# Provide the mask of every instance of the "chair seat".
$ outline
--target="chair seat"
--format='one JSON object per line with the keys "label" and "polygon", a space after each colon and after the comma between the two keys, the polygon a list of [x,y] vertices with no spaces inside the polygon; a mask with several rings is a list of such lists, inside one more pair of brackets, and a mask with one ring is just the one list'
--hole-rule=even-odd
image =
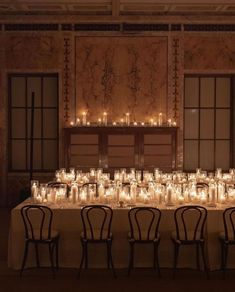
{"label": "chair seat", "polygon": [[137,241],[159,241],[160,237],[160,235],[161,234],[157,233],[157,237],[155,233],[156,232],[150,232],[149,237],[148,239],[148,230],[141,230],[141,234],[142,236],[140,240],[139,232],[134,232],[133,236],[131,236],[131,232],[128,233],[128,240]]}
{"label": "chair seat", "polygon": [[[232,243],[233,241],[235,245],[235,239],[234,234],[230,233],[228,235],[228,239],[227,240]],[[222,239],[220,240],[226,241],[225,236],[225,232],[220,232],[219,235],[219,239]]]}
{"label": "chair seat", "polygon": [[29,234],[29,238],[27,239],[34,240],[40,240],[47,241],[55,239],[59,236],[59,232],[56,230],[51,230],[51,235],[49,239],[48,236],[48,230],[43,230],[42,235],[42,236],[41,238],[40,230],[35,229],[34,232],[34,239],[31,234]]}
{"label": "chair seat", "polygon": [[92,235],[91,231],[92,230],[88,229],[86,231],[86,238],[83,231],[81,234],[81,238],[83,239],[92,240],[100,241],[98,240],[109,240],[113,238],[112,233],[108,234],[108,230],[106,229],[104,229],[102,233],[102,237],[101,238],[100,229],[93,229],[93,238]]}
{"label": "chair seat", "polygon": [[185,233],[182,231],[179,232],[179,238],[177,238],[177,232],[175,231],[173,231],[171,235],[171,238],[175,241],[200,241],[205,239],[201,238],[201,234],[200,232],[196,232],[196,235],[194,239],[194,231],[187,231],[187,238],[185,237]]}

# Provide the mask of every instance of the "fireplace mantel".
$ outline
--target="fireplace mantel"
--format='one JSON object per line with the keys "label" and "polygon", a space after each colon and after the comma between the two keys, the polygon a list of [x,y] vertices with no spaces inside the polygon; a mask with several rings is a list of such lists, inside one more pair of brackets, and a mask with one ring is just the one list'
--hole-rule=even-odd
{"label": "fireplace mantel", "polygon": [[74,167],[85,170],[92,168],[102,168],[111,171],[117,168],[131,168],[151,170],[158,167],[164,171],[171,171],[175,169],[176,165],[176,161],[177,127],[162,127],[140,126],[81,126],[79,127],[70,127],[64,129],[65,147],[65,159],[66,167]]}

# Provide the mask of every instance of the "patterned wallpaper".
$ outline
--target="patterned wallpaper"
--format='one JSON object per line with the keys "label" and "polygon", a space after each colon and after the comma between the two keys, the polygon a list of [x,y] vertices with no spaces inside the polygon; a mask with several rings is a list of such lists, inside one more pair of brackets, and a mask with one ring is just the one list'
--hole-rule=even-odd
{"label": "patterned wallpaper", "polygon": [[209,35],[205,36],[200,35],[192,36],[192,35],[184,37],[184,65],[185,69],[204,70],[222,70],[234,70],[235,66],[235,36],[232,34],[228,35],[224,34],[223,34],[213,36]]}
{"label": "patterned wallpaper", "polygon": [[90,121],[96,121],[102,115],[103,111],[107,111],[109,120],[118,120],[123,117],[123,113],[130,112],[132,120],[145,121],[158,115],[159,112],[166,113],[167,101],[167,67],[168,69],[167,37],[127,37],[76,37],[76,116],[81,115],[82,111],[87,110]]}

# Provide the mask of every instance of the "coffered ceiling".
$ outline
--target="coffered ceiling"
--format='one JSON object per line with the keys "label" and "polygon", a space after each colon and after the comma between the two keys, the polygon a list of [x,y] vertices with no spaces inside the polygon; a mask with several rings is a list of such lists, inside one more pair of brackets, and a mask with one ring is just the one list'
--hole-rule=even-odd
{"label": "coffered ceiling", "polygon": [[235,0],[197,0],[193,1],[185,0],[0,0],[0,14],[47,14],[67,14],[90,15],[111,15],[115,16],[130,15],[155,15],[159,14],[168,15],[187,15],[200,14],[231,15],[235,14]]}

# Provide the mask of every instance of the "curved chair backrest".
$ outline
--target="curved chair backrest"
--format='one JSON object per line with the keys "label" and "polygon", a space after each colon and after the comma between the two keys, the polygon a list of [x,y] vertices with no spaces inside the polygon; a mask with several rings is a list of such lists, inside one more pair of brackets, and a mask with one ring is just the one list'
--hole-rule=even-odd
{"label": "curved chair backrest", "polygon": [[88,195],[89,193],[89,188],[93,187],[92,188],[94,189],[95,193],[95,197],[98,198],[98,183],[96,182],[86,182],[88,183],[84,183],[79,187],[82,188],[86,187],[87,189]]}
{"label": "curved chair backrest", "polygon": [[205,223],[207,218],[207,209],[202,206],[195,205],[192,205],[188,206],[183,206],[176,209],[174,213],[174,217],[176,228],[176,236],[178,240],[191,241],[193,241],[198,240],[203,238],[204,230]]}
{"label": "curved chair backrest", "polygon": [[198,182],[196,185],[197,189],[200,188],[207,188],[210,186],[206,183],[202,182]]}
{"label": "curved chair backrest", "polygon": [[66,194],[68,194],[69,188],[67,183],[62,182],[50,181],[52,182],[48,182],[47,185],[48,188],[57,188],[55,189],[62,187],[64,187],[66,190]]}
{"label": "curved chair backrest", "polygon": [[84,238],[92,240],[104,240],[110,238],[111,234],[111,226],[113,215],[113,211],[109,206],[105,205],[88,205],[84,207],[83,207],[81,211],[81,214],[83,226]]}
{"label": "curved chair backrest", "polygon": [[225,240],[230,240],[235,241],[235,207],[231,207],[226,209],[225,209],[223,213],[224,233],[225,231]]}
{"label": "curved chair backrest", "polygon": [[160,222],[161,216],[161,212],[159,209],[152,207],[135,207],[131,209],[130,209],[128,213],[128,216],[130,225],[131,233],[131,237],[135,239],[136,240],[141,240],[145,241],[152,240],[157,237]]}
{"label": "curved chair backrest", "polygon": [[49,207],[40,205],[26,205],[21,208],[21,214],[22,216],[25,229],[25,235],[26,239],[39,240],[47,240],[51,239],[51,229],[53,216],[53,212],[52,211]]}

